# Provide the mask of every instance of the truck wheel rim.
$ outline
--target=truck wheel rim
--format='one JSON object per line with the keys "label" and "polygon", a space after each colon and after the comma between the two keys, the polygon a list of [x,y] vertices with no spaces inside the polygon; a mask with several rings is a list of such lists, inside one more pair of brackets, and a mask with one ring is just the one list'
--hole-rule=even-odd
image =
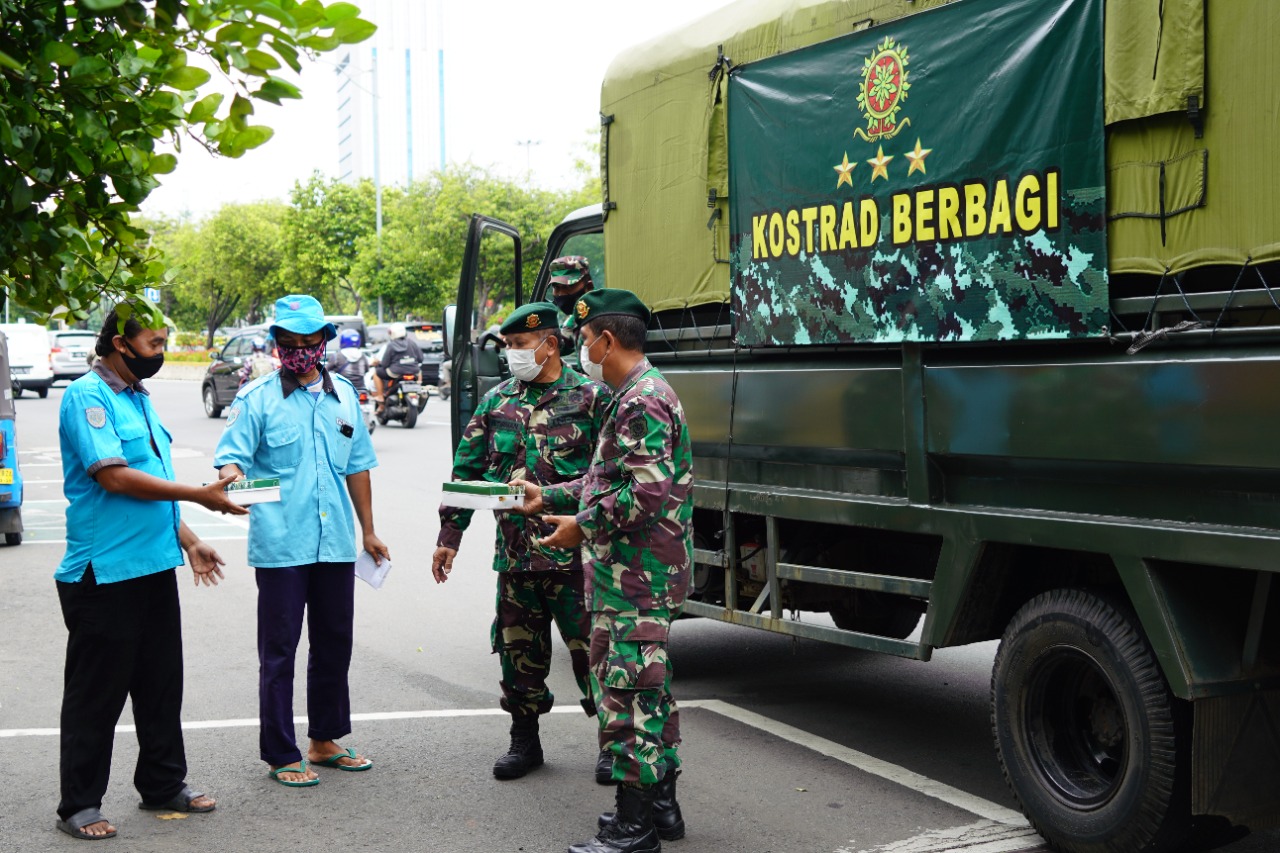
{"label": "truck wheel rim", "polygon": [[1102,668],[1088,655],[1076,648],[1057,647],[1038,660],[1030,679],[1025,712],[1031,759],[1046,785],[1058,798],[1074,808],[1085,809],[1095,808],[1107,802],[1119,787],[1127,762],[1127,725],[1123,708]]}

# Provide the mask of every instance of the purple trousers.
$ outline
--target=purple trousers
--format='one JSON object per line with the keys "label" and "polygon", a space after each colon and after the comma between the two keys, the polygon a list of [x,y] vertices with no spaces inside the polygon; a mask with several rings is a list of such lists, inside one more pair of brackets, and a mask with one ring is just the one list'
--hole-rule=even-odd
{"label": "purple trousers", "polygon": [[335,740],[351,733],[348,674],[353,644],[354,563],[315,563],[293,567],[255,568],[258,591],[258,646],[260,666],[260,752],[262,760],[275,767],[294,763],[303,758],[295,738],[293,711],[295,658],[305,611],[308,630],[307,707],[308,737],[317,740]]}

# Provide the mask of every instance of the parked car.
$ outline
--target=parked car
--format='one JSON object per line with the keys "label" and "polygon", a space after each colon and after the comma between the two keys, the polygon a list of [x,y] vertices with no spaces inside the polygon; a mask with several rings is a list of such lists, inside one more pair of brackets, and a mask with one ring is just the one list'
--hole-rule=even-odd
{"label": "parked car", "polygon": [[[10,546],[21,545],[23,528],[21,513],[23,486],[16,445],[15,408],[9,394],[0,392],[0,530],[4,535],[5,544]],[[0,380],[9,375],[9,363],[7,357],[6,335],[0,331]]]}
{"label": "parked car", "polygon": [[48,332],[51,351],[51,362],[55,381],[76,379],[88,371],[90,366],[90,356],[94,351],[98,335],[90,331],[78,330]]}
{"label": "parked car", "polygon": [[13,323],[0,325],[0,330],[7,336],[10,371],[14,380],[13,395],[19,397],[27,390],[33,390],[42,398],[46,397],[54,379],[50,341],[47,330],[39,324]]}
{"label": "parked car", "polygon": [[210,418],[220,417],[224,408],[232,402],[240,386],[240,372],[245,360],[253,351],[253,339],[264,336],[261,331],[254,331],[247,334],[239,334],[227,341],[222,350],[210,353],[211,362],[202,381],[201,390],[205,413]]}

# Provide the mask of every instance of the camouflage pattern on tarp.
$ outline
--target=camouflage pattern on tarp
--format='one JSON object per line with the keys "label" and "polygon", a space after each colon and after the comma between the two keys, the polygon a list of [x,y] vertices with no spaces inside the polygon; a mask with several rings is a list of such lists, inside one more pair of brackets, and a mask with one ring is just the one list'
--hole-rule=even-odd
{"label": "camouflage pattern on tarp", "polygon": [[1109,318],[1102,111],[1102,0],[962,0],[951,5],[739,68],[731,78],[729,92],[731,270],[737,341],[749,346],[918,341],[975,341],[1079,337],[1102,334]]}

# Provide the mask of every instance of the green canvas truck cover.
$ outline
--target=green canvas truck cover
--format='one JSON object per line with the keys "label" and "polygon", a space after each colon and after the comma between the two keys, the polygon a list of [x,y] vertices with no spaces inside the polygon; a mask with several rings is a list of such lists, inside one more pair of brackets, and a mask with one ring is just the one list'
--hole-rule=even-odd
{"label": "green canvas truck cover", "polygon": [[[1105,102],[1109,272],[1161,274],[1210,265],[1280,260],[1280,211],[1273,164],[1280,153],[1280,120],[1270,104],[1275,80],[1280,79],[1280,56],[1270,45],[1280,28],[1280,3],[1260,0],[1207,5],[1203,0],[1107,0],[1104,45]],[[728,69],[945,5],[944,0],[743,0],[618,55],[602,83],[602,177],[606,202],[605,247],[610,285],[636,291],[655,311],[729,302],[728,152],[726,106]]]}

